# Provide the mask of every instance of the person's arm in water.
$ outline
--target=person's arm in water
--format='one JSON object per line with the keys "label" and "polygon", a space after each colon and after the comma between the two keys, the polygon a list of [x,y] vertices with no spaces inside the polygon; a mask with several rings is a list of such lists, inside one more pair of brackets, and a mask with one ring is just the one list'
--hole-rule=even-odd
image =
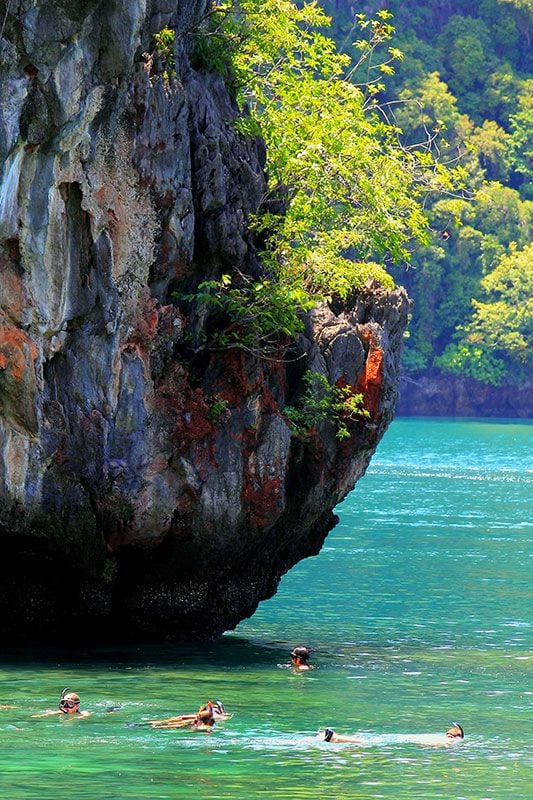
{"label": "person's arm in water", "polygon": [[149,720],[148,724],[155,726],[163,726],[165,725],[180,726],[181,723],[185,724],[189,724],[196,719],[196,714],[184,714],[182,715],[178,715],[163,719],[159,720]]}
{"label": "person's arm in water", "polygon": [[327,729],[323,732],[319,732],[319,736],[323,734],[323,740],[327,742],[336,743],[349,743],[362,744],[364,740],[360,737],[346,735],[340,735],[336,733],[331,729]]}
{"label": "person's arm in water", "polygon": [[43,717],[54,716],[62,713],[58,710],[49,710],[44,712],[32,715],[30,716],[33,718]]}
{"label": "person's arm in water", "polygon": [[160,720],[153,720],[148,723],[154,728],[174,728],[189,727],[195,725],[196,715],[182,715]]}
{"label": "person's arm in water", "polygon": [[[62,716],[67,716],[60,710],[51,710],[36,714],[30,716],[33,718],[55,716],[59,715]],[[93,712],[86,710],[78,711],[68,715],[69,718],[73,717],[78,718],[82,717],[83,718],[90,716]]]}
{"label": "person's arm in water", "polygon": [[211,730],[215,722],[203,722],[195,717],[185,719],[181,719],[176,718],[158,722],[156,721],[150,723],[151,727],[155,729],[174,729],[187,727],[205,731]]}

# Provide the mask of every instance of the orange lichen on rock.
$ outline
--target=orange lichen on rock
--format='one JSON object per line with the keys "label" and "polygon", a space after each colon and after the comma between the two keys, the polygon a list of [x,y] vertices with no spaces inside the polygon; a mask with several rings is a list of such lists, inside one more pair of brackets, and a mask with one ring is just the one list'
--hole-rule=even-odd
{"label": "orange lichen on rock", "polygon": [[17,380],[21,380],[29,369],[31,369],[33,378],[33,362],[37,359],[38,351],[35,345],[24,332],[19,329],[12,327],[0,327],[0,369],[8,370],[13,378]]}
{"label": "orange lichen on rock", "polygon": [[37,381],[35,365],[39,351],[36,346],[23,331],[15,327],[0,324],[0,374],[3,378],[0,396],[0,415],[16,425],[34,433],[38,426],[35,400]]}
{"label": "orange lichen on rock", "polygon": [[363,372],[359,379],[356,389],[356,393],[362,393],[364,398],[364,407],[370,414],[372,419],[375,419],[379,411],[383,379],[383,366],[384,353],[378,342],[376,335],[371,331],[365,331],[364,336],[369,346],[368,353]]}

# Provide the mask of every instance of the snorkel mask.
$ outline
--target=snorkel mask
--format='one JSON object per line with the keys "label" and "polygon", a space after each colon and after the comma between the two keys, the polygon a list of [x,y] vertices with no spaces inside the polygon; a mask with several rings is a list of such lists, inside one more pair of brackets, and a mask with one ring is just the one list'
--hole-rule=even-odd
{"label": "snorkel mask", "polygon": [[71,709],[75,708],[75,706],[79,705],[80,701],[79,697],[70,691],[68,687],[67,687],[62,690],[60,697],[59,704],[59,710],[63,713],[67,714]]}

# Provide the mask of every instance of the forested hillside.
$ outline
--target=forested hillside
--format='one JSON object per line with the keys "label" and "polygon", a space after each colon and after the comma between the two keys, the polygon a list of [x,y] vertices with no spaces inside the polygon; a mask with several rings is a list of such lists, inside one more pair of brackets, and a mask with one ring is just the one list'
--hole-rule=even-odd
{"label": "forested hillside", "polygon": [[333,19],[336,39],[347,53],[362,48],[361,36],[378,12],[388,9],[394,17],[385,21],[395,27],[392,43],[404,56],[385,69],[366,61],[355,75],[356,83],[374,79],[383,116],[398,126],[400,140],[407,149],[430,148],[440,163],[463,169],[464,190],[429,195],[424,206],[430,225],[429,243],[414,248],[410,266],[390,266],[395,278],[406,286],[415,302],[409,336],[404,352],[404,369],[415,374],[437,366],[445,372],[473,377],[487,384],[524,383],[531,362],[527,344],[531,334],[533,275],[530,239],[533,195],[531,125],[533,117],[533,80],[531,76],[531,43],[533,8],[532,0],[388,0],[384,2],[351,2],[347,0],[324,0],[323,5]]}

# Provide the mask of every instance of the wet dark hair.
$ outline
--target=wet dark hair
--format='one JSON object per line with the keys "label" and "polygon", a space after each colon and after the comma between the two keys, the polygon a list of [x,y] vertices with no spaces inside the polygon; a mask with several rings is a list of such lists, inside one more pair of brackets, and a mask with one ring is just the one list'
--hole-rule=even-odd
{"label": "wet dark hair", "polygon": [[203,709],[201,708],[196,715],[196,721],[206,725],[214,725],[214,717],[212,711],[209,709]]}
{"label": "wet dark hair", "polygon": [[310,658],[310,651],[307,647],[301,646],[294,648],[291,653],[292,657],[301,659],[302,661],[306,661]]}

